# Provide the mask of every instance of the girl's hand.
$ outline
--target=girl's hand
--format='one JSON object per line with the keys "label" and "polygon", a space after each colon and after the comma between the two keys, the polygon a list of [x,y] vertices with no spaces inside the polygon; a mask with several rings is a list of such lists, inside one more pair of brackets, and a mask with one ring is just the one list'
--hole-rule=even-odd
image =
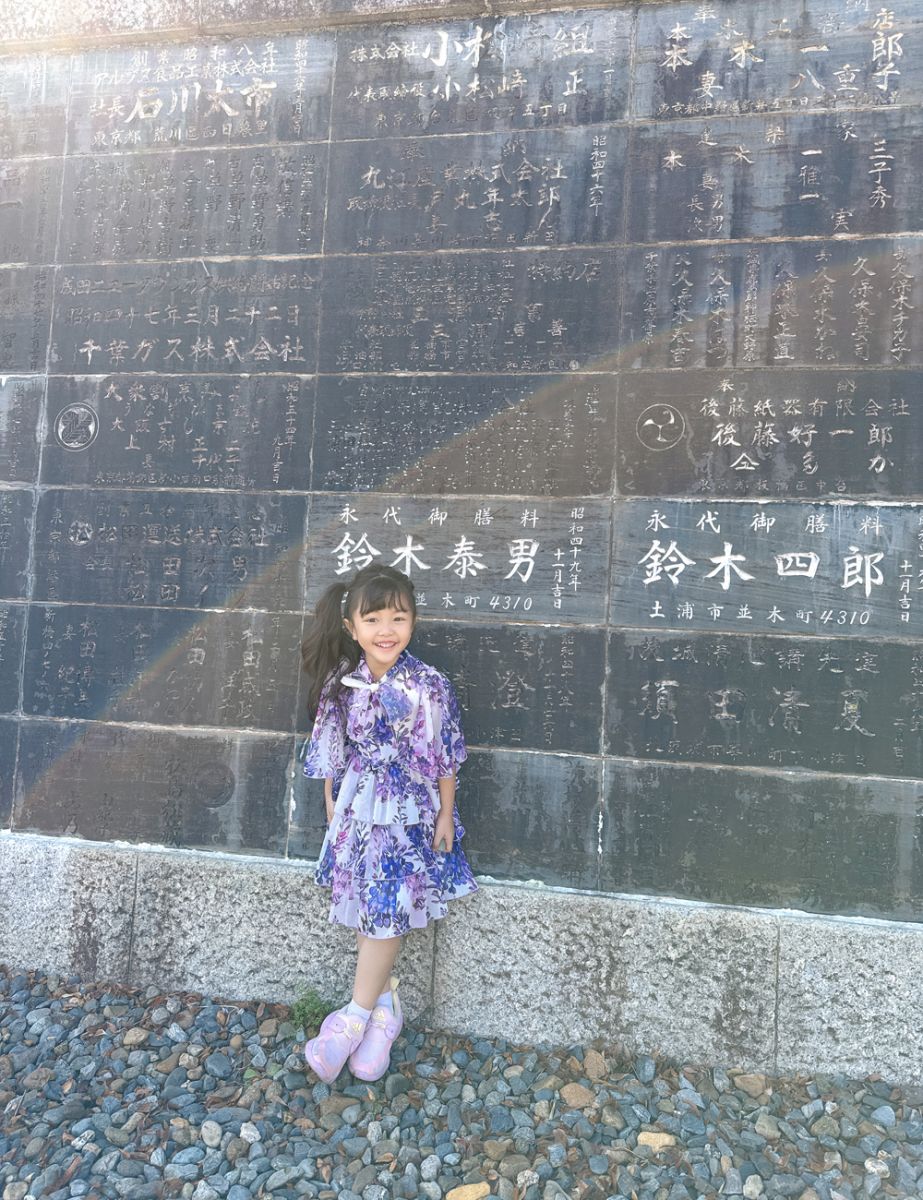
{"label": "girl's hand", "polygon": [[[437,816],[435,824],[433,843],[432,847],[434,851],[447,853],[452,851],[454,837],[454,829],[453,818],[451,810],[441,810]],[[440,843],[443,839],[445,843],[444,851],[440,849]]]}
{"label": "girl's hand", "polygon": [[326,817],[328,826],[331,823],[333,818],[335,805],[332,797],[325,797]]}

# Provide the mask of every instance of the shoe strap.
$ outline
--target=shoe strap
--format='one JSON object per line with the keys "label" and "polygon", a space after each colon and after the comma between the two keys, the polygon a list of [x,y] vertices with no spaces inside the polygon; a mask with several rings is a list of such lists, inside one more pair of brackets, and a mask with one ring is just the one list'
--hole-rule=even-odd
{"label": "shoe strap", "polygon": [[369,1024],[374,1025],[387,1031],[398,1026],[399,1022],[396,1015],[383,1006],[378,1006],[373,1012],[370,1018]]}
{"label": "shoe strap", "polygon": [[361,1037],[368,1024],[360,1018],[347,1013],[341,1010],[334,1015],[338,1020],[330,1024],[340,1026],[332,1028],[328,1036],[332,1036],[338,1033],[344,1032],[351,1038]]}

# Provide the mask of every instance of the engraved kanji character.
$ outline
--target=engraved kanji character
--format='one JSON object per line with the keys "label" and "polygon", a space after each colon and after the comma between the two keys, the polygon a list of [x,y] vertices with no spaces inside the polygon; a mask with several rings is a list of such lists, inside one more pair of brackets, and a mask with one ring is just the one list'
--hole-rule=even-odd
{"label": "engraved kanji character", "polygon": [[715,569],[704,577],[711,578],[722,572],[720,584],[723,590],[728,590],[730,586],[730,579],[732,570],[741,579],[747,581],[755,578],[736,564],[746,561],[746,557],[741,554],[733,555],[731,543],[725,541],[722,555],[711,557],[710,561],[716,564]]}
{"label": "engraved kanji character", "polygon": [[716,427],[710,441],[717,443],[720,447],[729,445],[740,446],[740,443],[735,439],[738,432],[738,425],[733,422],[721,422]]}
{"label": "engraved kanji character", "polygon": [[232,107],[227,97],[235,94],[234,89],[224,87],[223,79],[217,78],[215,82],[215,90],[206,93],[206,98],[210,101],[210,105],[205,114],[207,116],[221,112],[225,115],[233,117],[239,115],[239,110]]}
{"label": "engraved kanji character", "polygon": [[138,90],[133,108],[123,122],[127,124],[135,119],[144,120],[151,120],[156,118],[163,107],[163,101],[160,97],[156,87],[146,87]]}
{"label": "engraved kanji character", "polygon": [[255,77],[248,87],[240,89],[240,94],[245,100],[247,107],[253,109],[255,117],[259,118],[263,108],[270,101],[272,92],[279,85],[274,81],[265,81]]}
{"label": "engraved kanji character", "polygon": [[675,691],[680,686],[677,680],[662,679],[652,682],[648,682],[642,685],[641,690],[642,701],[639,710],[639,715],[648,717],[652,720],[659,720],[665,718],[676,724],[676,704]]}
{"label": "engraved kanji character", "polygon": [[521,675],[512,671],[508,671],[504,674],[497,672],[498,682],[495,693],[497,706],[508,709],[513,708],[524,709],[530,707],[530,700],[527,694],[535,692],[535,688],[527,683]]}
{"label": "engraved kanji character", "polygon": [[796,734],[800,736],[802,734],[801,723],[802,714],[799,710],[810,708],[810,703],[801,700],[801,692],[794,689],[787,689],[783,691],[773,688],[773,693],[780,699],[768,720],[768,724],[775,728],[777,712],[782,714],[782,728],[787,732]]}
{"label": "engraved kanji character", "polygon": [[503,578],[508,579],[516,576],[526,582],[530,579],[535,565],[535,556],[539,547],[539,542],[531,539],[522,538],[513,540],[510,544],[510,555],[511,571]]}
{"label": "engraved kanji character", "polygon": [[729,59],[731,63],[742,69],[744,69],[752,63],[760,63],[764,60],[755,53],[755,44],[742,37],[740,42],[731,48]]}
{"label": "engraved kanji character", "polygon": [[675,74],[676,70],[682,66],[691,66],[693,65],[687,54],[687,49],[685,46],[672,42],[666,47],[665,57],[660,65],[669,69]]}
{"label": "engraved kanji character", "polygon": [[463,536],[455,544],[452,556],[442,570],[452,569],[462,580],[470,575],[476,576],[478,571],[486,569],[486,565],[483,563],[481,554],[475,550],[473,541]]}
{"label": "engraved kanji character", "polygon": [[93,353],[102,352],[102,347],[89,337],[82,346],[78,348],[77,354],[86,354],[88,368],[91,364]]}
{"label": "engraved kanji character", "polygon": [[779,576],[784,577],[802,576],[813,580],[821,559],[814,551],[796,551],[794,552],[784,552],[774,555],[777,566],[777,572]]}
{"label": "engraved kanji character", "polygon": [[477,67],[482,56],[486,51],[487,42],[492,36],[491,31],[485,32],[480,25],[476,25],[473,34],[467,39],[463,41],[454,40],[455,51],[462,56],[462,61],[470,62],[472,66]]}
{"label": "engraved kanji character", "polygon": [[838,721],[834,726],[834,730],[846,732],[854,731],[866,737],[872,737],[877,736],[866,729],[861,725],[862,718],[862,706],[868,699],[867,692],[857,689],[850,689],[840,692],[843,702]]}
{"label": "engraved kanji character", "polygon": [[267,362],[278,353],[265,336],[261,336],[255,343],[248,353],[258,362]]}
{"label": "engraved kanji character", "polygon": [[368,540],[367,534],[362,534],[357,541],[347,532],[331,553],[336,556],[339,564],[334,572],[338,575],[369,565],[381,552],[372,546]]}
{"label": "engraved kanji character", "polygon": [[412,535],[408,535],[403,546],[393,547],[393,552],[396,556],[390,565],[398,568],[410,577],[413,567],[423,570],[432,569],[426,564],[418,557],[416,553],[424,549],[422,542],[418,544],[414,542]]}
{"label": "engraved kanji character", "polygon": [[190,349],[190,353],[197,364],[203,356],[206,361],[215,361],[214,345],[210,336],[205,339],[198,337]]}
{"label": "engraved kanji character", "polygon": [[658,540],[654,540],[651,546],[642,558],[638,560],[638,565],[645,565],[644,586],[660,580],[663,574],[667,575],[673,585],[677,585],[680,575],[688,565],[694,565],[695,561],[683,554],[678,548],[675,541],[671,541],[665,549]]}
{"label": "engraved kanji character", "polygon": [[866,598],[870,596],[872,586],[880,586],[884,580],[883,574],[878,565],[884,556],[884,552],[863,553],[855,546],[849,546],[850,554],[844,556],[844,574],[843,581],[840,586],[845,589],[858,585],[862,585]]}

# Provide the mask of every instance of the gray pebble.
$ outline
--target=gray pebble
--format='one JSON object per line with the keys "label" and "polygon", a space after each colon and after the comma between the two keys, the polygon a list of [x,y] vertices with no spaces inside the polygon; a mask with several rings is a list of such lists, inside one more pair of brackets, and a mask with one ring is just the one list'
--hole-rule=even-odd
{"label": "gray pebble", "polygon": [[[629,1064],[608,1050],[609,1074],[602,1080],[587,1077],[585,1046],[525,1048],[496,1039],[467,1039],[405,1026],[384,1078],[369,1085],[345,1072],[332,1088],[306,1072],[293,1026],[274,1013],[278,1032],[261,1047],[255,1003],[227,1006],[223,1025],[215,1002],[138,992],[94,992],[63,1005],[37,977],[13,976],[0,966],[0,1089],[25,1097],[21,1120],[0,1128],[0,1200],[22,1200],[37,1187],[40,1200],[148,1200],[171,1194],[178,1200],[249,1200],[256,1195],[347,1200],[441,1200],[459,1184],[487,1181],[488,1163],[468,1147],[494,1141],[491,1194],[499,1200],[562,1200],[593,1179],[600,1195],[641,1200],[685,1200],[718,1193],[732,1200],[796,1200],[810,1188],[822,1200],[923,1196],[923,1088],[893,1089],[885,1083],[827,1075],[767,1089],[761,1106],[735,1085],[734,1067],[678,1068],[641,1053]],[[670,1132],[677,1146],[665,1159],[632,1153],[642,1128]],[[591,1121],[561,1096],[570,1082],[596,1093],[600,1119]],[[140,1047],[122,1046],[128,1029],[144,1029],[148,1035]],[[61,1188],[60,1173],[79,1155],[79,1171]],[[274,1079],[271,1093],[261,1091],[263,1072]],[[322,1113],[318,1106],[333,1097],[338,1101]]]}
{"label": "gray pebble", "polygon": [[205,1070],[211,1075],[220,1079],[226,1079],[232,1074],[232,1065],[230,1060],[225,1054],[218,1052],[214,1052],[207,1057],[205,1061]]}

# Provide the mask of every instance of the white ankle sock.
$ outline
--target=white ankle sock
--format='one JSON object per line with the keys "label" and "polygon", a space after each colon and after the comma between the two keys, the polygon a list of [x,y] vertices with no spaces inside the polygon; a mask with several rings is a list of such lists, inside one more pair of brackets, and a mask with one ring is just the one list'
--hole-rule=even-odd
{"label": "white ankle sock", "polygon": [[346,1009],[347,1014],[358,1017],[366,1021],[370,1018],[371,1010],[364,1008],[356,1003],[355,1001],[351,1000]]}
{"label": "white ankle sock", "polygon": [[390,989],[388,989],[379,996],[377,1003],[377,1005],[386,1007],[388,1010],[393,1012],[392,998]]}

